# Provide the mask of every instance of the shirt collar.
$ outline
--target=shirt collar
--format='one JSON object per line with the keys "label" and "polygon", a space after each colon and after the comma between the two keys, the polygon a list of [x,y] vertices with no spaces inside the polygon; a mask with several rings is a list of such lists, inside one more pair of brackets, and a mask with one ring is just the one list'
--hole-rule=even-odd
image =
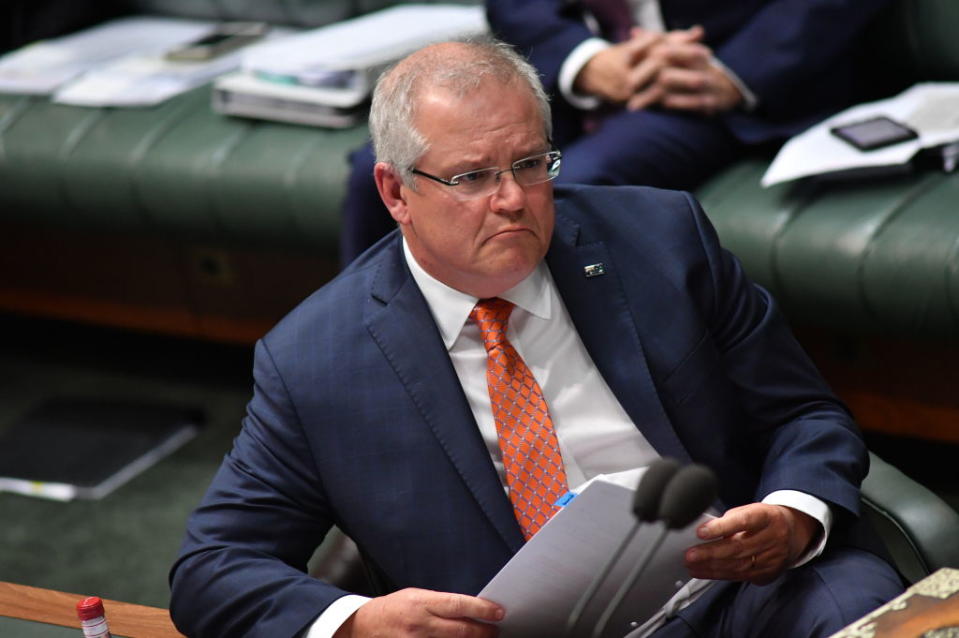
{"label": "shirt collar", "polygon": [[[404,257],[415,281],[427,302],[447,350],[452,348],[478,299],[479,298],[454,289],[434,278],[421,267],[411,253],[405,238],[403,238]],[[516,306],[542,319],[549,320],[553,285],[546,265],[542,260],[532,272],[515,286],[498,296],[511,302]]]}

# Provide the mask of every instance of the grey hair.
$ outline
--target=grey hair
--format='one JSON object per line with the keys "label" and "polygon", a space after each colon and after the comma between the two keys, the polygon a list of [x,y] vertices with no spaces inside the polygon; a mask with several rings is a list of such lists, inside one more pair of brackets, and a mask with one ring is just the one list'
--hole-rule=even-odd
{"label": "grey hair", "polygon": [[406,186],[413,187],[412,169],[428,148],[428,142],[414,125],[416,105],[420,92],[428,88],[443,88],[460,98],[479,88],[485,79],[493,78],[505,85],[518,80],[527,84],[537,104],[544,124],[546,140],[551,139],[552,133],[550,106],[538,74],[534,67],[509,45],[491,38],[456,41],[457,50],[444,45],[426,47],[399,62],[381,76],[373,92],[369,123],[376,160],[394,166]]}

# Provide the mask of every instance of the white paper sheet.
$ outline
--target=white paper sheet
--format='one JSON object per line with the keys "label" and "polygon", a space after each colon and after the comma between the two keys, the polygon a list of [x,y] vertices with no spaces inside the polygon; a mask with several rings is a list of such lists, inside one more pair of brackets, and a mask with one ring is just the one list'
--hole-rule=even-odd
{"label": "white paper sheet", "polygon": [[73,34],[32,44],[0,57],[0,92],[35,94],[50,94],[62,85],[86,72],[119,58],[134,53],[146,54],[163,51],[198,37],[212,28],[214,23],[158,17],[136,17],[117,19]]}
{"label": "white paper sheet", "polygon": [[53,97],[53,102],[85,106],[150,106],[203,84],[238,67],[241,56],[237,53],[202,62],[173,62],[165,60],[162,54],[130,56],[89,72],[57,91]]}
{"label": "white paper sheet", "polygon": [[[849,170],[905,165],[920,150],[959,140],[959,83],[922,83],[914,86],[895,97],[852,107],[792,138],[783,146],[766,172],[761,182],[764,187],[809,176]],[[908,125],[917,131],[919,138],[872,151],[861,151],[834,136],[828,130],[836,126],[851,123],[879,115],[885,115]]]}
{"label": "white paper sheet", "polygon": [[[242,59],[243,49],[202,61],[171,61],[164,57],[169,48],[149,54],[133,54],[108,63],[88,72],[62,87],[55,93],[53,100],[58,103],[96,107],[104,106],[135,107],[152,106],[179,94],[207,83],[238,68]],[[281,39],[295,33],[292,29],[271,29],[266,38],[271,39]]]}
{"label": "white paper sheet", "polygon": [[[480,593],[479,597],[493,601],[503,606],[507,613],[499,625],[501,638],[556,638],[562,635],[569,615],[582,593],[619,545],[635,521],[631,509],[634,489],[600,479],[591,481],[574,500],[556,514],[503,568]],[[700,543],[695,534],[696,527],[710,517],[705,515],[686,528],[669,534],[642,577],[608,627],[606,637],[621,637],[641,626],[675,595],[690,579],[682,562],[686,548]],[[651,542],[659,535],[660,526],[644,525],[584,615],[579,626],[592,628],[610,599]],[[707,581],[694,581],[705,585]]]}
{"label": "white paper sheet", "polygon": [[409,4],[394,7],[316,29],[273,43],[262,43],[250,47],[244,56],[243,70],[249,73],[285,78],[290,81],[309,86],[331,86],[354,89],[368,94],[371,79],[367,71],[376,70],[431,42],[482,34],[488,30],[483,8],[479,6]]}

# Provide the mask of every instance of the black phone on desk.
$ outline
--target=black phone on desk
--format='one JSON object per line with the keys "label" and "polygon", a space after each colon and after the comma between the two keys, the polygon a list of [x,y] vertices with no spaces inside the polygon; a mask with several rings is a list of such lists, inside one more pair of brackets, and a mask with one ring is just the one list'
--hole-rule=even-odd
{"label": "black phone on desk", "polygon": [[869,151],[889,146],[919,137],[916,131],[906,125],[886,116],[877,116],[871,118],[829,128],[832,134],[862,151]]}
{"label": "black phone on desk", "polygon": [[268,25],[258,22],[227,22],[219,25],[211,31],[197,39],[179,46],[166,53],[165,58],[172,61],[205,61],[233,51],[261,39],[269,29]]}

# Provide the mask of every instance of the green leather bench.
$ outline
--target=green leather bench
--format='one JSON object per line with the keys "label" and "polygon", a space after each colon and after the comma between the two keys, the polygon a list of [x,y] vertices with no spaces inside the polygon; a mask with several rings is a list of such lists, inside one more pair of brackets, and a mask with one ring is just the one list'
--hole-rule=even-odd
{"label": "green leather bench", "polygon": [[[932,335],[954,338],[959,330],[959,173],[948,174],[929,166],[903,177],[832,183],[812,180],[762,189],[757,184],[768,163],[766,158],[743,161],[706,184],[698,194],[727,247],[739,256],[751,276],[774,292],[792,318],[841,328],[901,335]],[[959,4],[953,0],[911,0],[895,4],[872,33],[876,62],[872,65],[889,75],[899,75],[902,84],[925,80],[959,81],[959,43],[955,36],[959,23]]]}
{"label": "green leather bench", "polygon": [[[85,108],[52,104],[47,98],[0,94],[0,309],[216,339],[250,343],[296,303],[336,273],[340,208],[348,169],[346,154],[366,141],[366,126],[338,131],[222,116],[211,112],[209,86],[202,87],[150,109]],[[250,19],[298,27],[319,26],[394,4],[384,0],[288,0],[280,3],[249,0],[146,0],[130,3],[131,12],[205,19]]]}
{"label": "green leather bench", "polygon": [[[203,87],[151,109],[96,109],[56,105],[43,98],[0,95],[0,309],[247,342],[256,337],[297,300],[335,274],[339,213],[347,173],[346,152],[364,142],[367,129],[329,130],[219,116],[210,110],[210,87]],[[736,164],[698,191],[725,244],[740,256],[751,275],[778,295],[791,318],[857,332],[880,331],[908,338],[929,334],[953,336],[959,323],[959,176],[928,170],[893,180],[827,184],[807,181],[763,190],[758,181],[770,158],[758,157]],[[959,23],[959,4],[953,0],[898,0],[875,26],[870,54],[890,87],[928,79],[959,79],[959,48],[953,34]],[[137,12],[217,19],[259,19],[279,24],[313,27],[393,3],[378,0],[256,2],[252,0],[143,0],[129,4]]]}
{"label": "green leather bench", "polygon": [[[864,428],[959,442],[959,404],[956,337],[959,333],[959,172],[947,174],[930,161],[903,176],[853,181],[806,180],[762,190],[758,181],[768,165],[769,157],[754,157],[736,164],[704,185],[697,193],[726,247],[736,253],[752,277],[775,293],[804,344],[840,396],[849,404]],[[959,3],[954,0],[897,0],[873,27],[865,54],[873,58],[871,66],[879,72],[875,81],[899,88],[921,81],[959,81]]]}

